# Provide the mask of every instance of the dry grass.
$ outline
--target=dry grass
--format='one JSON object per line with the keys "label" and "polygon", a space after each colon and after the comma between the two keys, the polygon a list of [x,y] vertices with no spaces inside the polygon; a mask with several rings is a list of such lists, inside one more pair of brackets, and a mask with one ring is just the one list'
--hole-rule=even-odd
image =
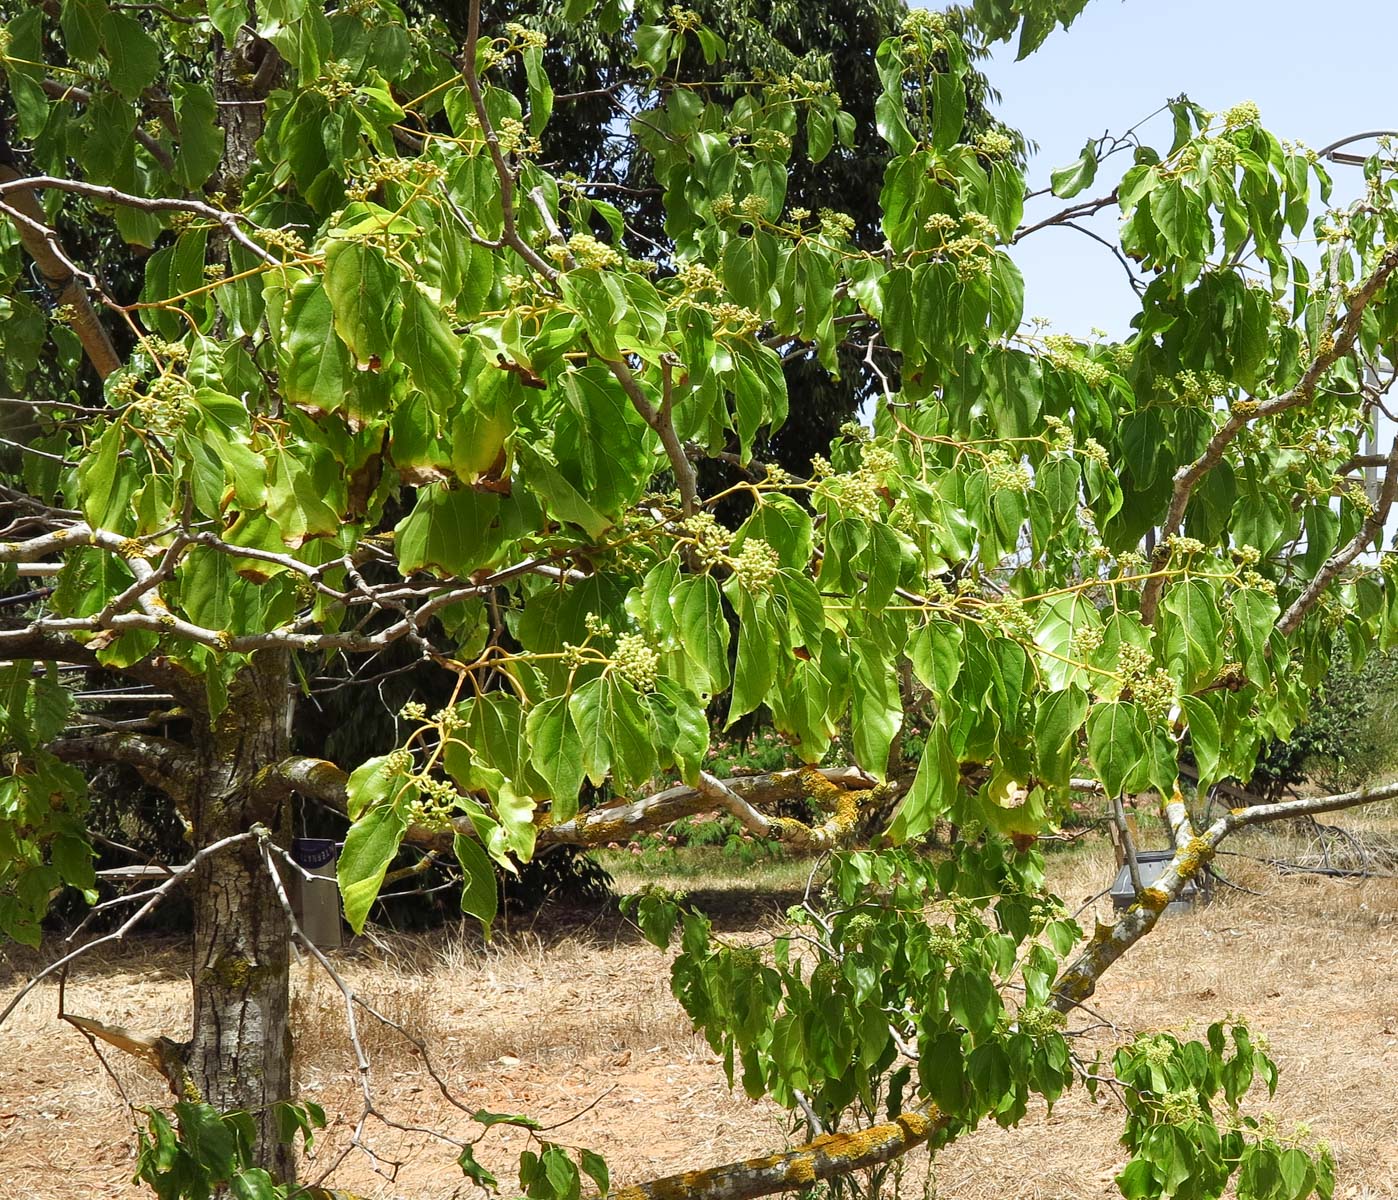
{"label": "dry grass", "polygon": [[[338,967],[371,1004],[426,1038],[444,1075],[468,1105],[531,1114],[548,1123],[579,1117],[555,1136],[602,1151],[623,1181],[758,1152],[784,1143],[783,1115],[728,1092],[720,1068],[668,993],[668,958],[607,918],[587,927],[542,923],[484,946],[469,930],[362,942],[338,956]],[[1269,1038],[1283,1075],[1274,1110],[1284,1125],[1303,1120],[1337,1149],[1343,1198],[1398,1197],[1398,881],[1287,876],[1242,857],[1225,863],[1230,878],[1262,895],[1224,889],[1210,908],[1170,920],[1105,978],[1091,1006],[1118,1027],[1084,1039],[1105,1049],[1135,1031],[1166,1028],[1193,1034],[1227,1011],[1241,1012]],[[122,1100],[79,1034],[54,1022],[55,991],[41,988],[0,1032],[0,1178],[31,1199],[132,1196]],[[939,1155],[934,1187],[945,1200],[1054,1200],[1115,1195],[1111,1179],[1122,1163],[1119,1112],[1074,1091],[1049,1114],[1035,1110],[1018,1130],[982,1129]],[[188,994],[180,954],[172,945],[135,946],[93,964],[68,989],[69,1009],[113,1023],[179,1036]],[[338,1118],[322,1137],[315,1160],[325,1164],[345,1142],[359,1104],[339,994],[306,962],[295,969],[294,1015],[300,1088]],[[374,1087],[385,1112],[405,1123],[466,1132],[469,1121],[444,1102],[411,1046],[392,1030],[365,1018],[362,1037],[374,1060]],[[372,1196],[446,1197],[462,1187],[450,1149],[419,1135],[377,1128],[374,1142],[386,1158],[408,1161],[392,1181],[356,1156],[335,1177],[340,1184]],[[805,880],[805,864],[760,902],[692,873],[682,882],[717,907],[720,926],[734,930],[769,928]],[[1112,873],[1110,851],[1098,842],[1050,856],[1050,878],[1074,906],[1104,888]],[[133,1102],[160,1102],[161,1086],[137,1065],[112,1063]],[[1298,846],[1254,836],[1236,849],[1283,858]],[[481,1158],[503,1169],[517,1145],[506,1137],[489,1143]],[[911,1163],[903,1195],[918,1197],[927,1166]]]}

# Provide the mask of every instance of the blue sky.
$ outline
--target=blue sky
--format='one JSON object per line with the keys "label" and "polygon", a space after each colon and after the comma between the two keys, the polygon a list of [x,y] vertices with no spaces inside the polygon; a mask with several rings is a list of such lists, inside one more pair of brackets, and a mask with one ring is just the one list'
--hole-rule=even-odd
{"label": "blue sky", "polygon": [[[1360,130],[1398,127],[1398,92],[1392,68],[1393,49],[1398,43],[1398,3],[1382,0],[1092,0],[1070,30],[1054,32],[1042,48],[1024,62],[1015,63],[1013,46],[1001,47],[985,70],[1003,96],[999,115],[1041,146],[1030,167],[1030,188],[1047,185],[1050,170],[1074,160],[1087,138],[1127,129],[1170,97],[1185,93],[1208,109],[1223,110],[1242,99],[1258,103],[1264,124],[1280,138],[1299,140],[1317,148]],[[1026,278],[1026,315],[1052,318],[1055,330],[1085,336],[1093,325],[1123,334],[1133,300],[1121,268],[1103,247],[1072,231],[1049,229],[1030,236],[1014,252]],[[1332,166],[1338,200],[1361,187],[1358,167]],[[1105,165],[1090,195],[1106,193],[1119,176],[1125,154]],[[1168,143],[1169,127],[1159,119],[1142,132],[1146,142]],[[1050,197],[1032,212],[1045,216],[1063,204]]]}

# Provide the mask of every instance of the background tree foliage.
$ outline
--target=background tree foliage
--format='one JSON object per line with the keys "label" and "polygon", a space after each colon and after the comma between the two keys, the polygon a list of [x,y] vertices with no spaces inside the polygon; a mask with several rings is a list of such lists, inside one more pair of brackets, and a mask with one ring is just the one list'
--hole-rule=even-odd
{"label": "background tree foliage", "polygon": [[[30,943],[57,888],[94,889],[83,764],[126,764],[173,800],[191,856],[129,919],[192,883],[192,1036],[184,1042],[81,1025],[157,1065],[178,1103],[152,1118],[139,1169],[160,1195],[285,1194],[320,1113],[290,1102],[287,845],[297,804],[315,799],[351,820],[338,873],[347,919],[361,930],[399,848],[416,843],[456,858],[462,910],[492,925],[496,875],[551,845],[595,846],[717,807],[758,837],[835,853],[828,887],[769,948],[730,947],[669,895],[646,893],[634,916],[656,943],[680,936],[673,989],[738,1086],[791,1108],[825,1136],[777,1155],[626,1188],[624,1196],[756,1196],[842,1177],[1057,1098],[1078,1075],[1061,1024],[1228,836],[1249,825],[1383,798],[1391,789],[1231,811],[1196,833],[1177,779],[1186,752],[1207,786],[1252,772],[1260,746],[1293,730],[1338,645],[1357,656],[1398,631],[1391,560],[1365,564],[1398,493],[1398,442],[1374,503],[1352,475],[1398,329],[1393,174],[1374,158],[1363,203],[1331,212],[1322,164],[1268,132],[1245,102],[1218,115],[1175,101],[1169,144],[1114,156],[1098,141],[1052,178],[1064,219],[1115,206],[1123,251],[1150,275],[1130,339],[1083,344],[1025,325],[1013,244],[1027,235],[1020,143],[985,119],[967,24],[1032,51],[1082,0],[981,0],[969,16],[914,12],[843,69],[872,80],[862,125],[807,53],[822,21],[779,7],[751,11],[568,2],[562,18],[595,20],[594,55],[561,53],[618,107],[592,141],[549,141],[570,101],[551,79],[548,36],[523,21],[483,26],[473,4],[457,37],[386,2],[182,0],[177,8],[66,0],[29,4],[3,25],[0,56],[14,117],[0,174],[7,378],[27,388],[42,359],[69,384],[12,398],[36,426],[5,476],[0,698],[8,775],[0,783],[0,929]],[[1121,1048],[1114,1071],[1131,1089],[1125,1196],[1330,1194],[1328,1151],[1283,1145],[1247,1107],[1252,1080],[1274,1086],[1276,1069],[1239,1024],[1194,1043],[1155,1037]],[[1087,939],[1045,887],[1037,842],[1081,795],[1155,794],[1177,854],[1136,905]],[[396,678],[397,654],[437,674],[398,710],[395,747],[344,746],[340,762],[299,751],[297,713],[328,687]],[[608,1191],[605,1163],[549,1142],[528,1118],[477,1112],[479,1125],[530,1128],[519,1186],[535,1200],[576,1198],[584,1175]],[[787,768],[723,780],[712,773],[711,733],[765,709],[791,749]],[[172,697],[155,719],[76,725],[69,680],[101,673]],[[772,437],[794,421],[817,430],[787,369],[794,362],[871,410],[787,459]],[[878,163],[879,193],[864,212],[819,205]],[[914,846],[940,820],[962,831],[950,855],[932,859]],[[138,250],[121,277],[94,260],[114,238]],[[1324,246],[1317,266],[1291,252],[1308,222]],[[752,61],[791,20],[790,56]],[[463,1140],[458,1162],[476,1182],[497,1186]]]}

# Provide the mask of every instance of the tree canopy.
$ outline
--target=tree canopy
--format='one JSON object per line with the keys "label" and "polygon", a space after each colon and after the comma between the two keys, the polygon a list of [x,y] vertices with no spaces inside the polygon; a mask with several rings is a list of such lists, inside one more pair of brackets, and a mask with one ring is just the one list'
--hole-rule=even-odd
{"label": "tree canopy", "polygon": [[[687,1174],[687,1195],[757,1196],[839,1177],[1056,1099],[1078,1074],[1061,1021],[1236,829],[1388,796],[1393,789],[1238,809],[1196,832],[1179,777],[1187,753],[1200,786],[1250,775],[1260,747],[1294,728],[1332,657],[1393,643],[1398,609],[1391,558],[1373,556],[1398,489],[1398,441],[1383,458],[1376,500],[1360,484],[1361,440],[1391,381],[1398,308],[1392,163],[1375,156],[1362,202],[1333,211],[1323,163],[1268,131],[1246,101],[1217,114],[1178,99],[1166,143],[1100,139],[1050,179],[1063,210],[1027,227],[1020,142],[975,113],[985,94],[964,30],[1034,48],[1084,0],[979,0],[968,13],[907,12],[872,53],[871,131],[816,70],[726,74],[724,35],[683,6],[567,3],[620,64],[636,157],[593,182],[553,168],[549,127],[561,119],[546,35],[529,23],[485,24],[472,1],[458,39],[384,0],[176,0],[171,4],[29,2],[0,29],[0,57],[12,112],[0,163],[0,358],[24,426],[4,467],[0,705],[7,773],[0,783],[0,931],[33,944],[57,888],[95,892],[82,766],[124,762],[170,796],[189,832],[190,860],[134,901],[122,933],[177,886],[194,885],[193,1018],[188,1042],[82,1027],[145,1056],[171,1081],[175,1121],[154,1114],[140,1171],[161,1195],[286,1194],[315,1111],[293,1103],[288,1055],[289,830],[294,805],[315,798],[351,821],[338,871],[347,920],[361,930],[401,845],[435,845],[457,859],[463,911],[492,924],[496,875],[548,845],[591,845],[717,808],[763,836],[833,853],[829,884],[769,951],[727,945],[672,896],[647,892],[634,916],[659,944],[679,933],[674,992],[738,1084],[804,1115],[814,1141],[767,1159]],[[1285,1145],[1241,1110],[1253,1078],[1275,1085],[1275,1067],[1240,1025],[1216,1026],[1203,1043],[1158,1036],[1122,1048],[1114,1071],[1129,1087],[1127,1197],[1330,1194],[1329,1152]],[[1044,885],[1039,839],[1086,793],[1119,812],[1123,795],[1154,794],[1177,854],[1121,918],[1086,937]],[[1079,342],[1026,321],[1014,246],[1039,228],[1111,207],[1120,213],[1120,251],[1143,275],[1130,338]],[[295,752],[296,705],[323,669],[371,683],[394,646],[442,674],[448,701],[405,704],[392,752],[338,763]],[[797,474],[769,452],[794,410],[785,364],[800,358],[869,400]],[[787,769],[723,780],[711,771],[711,733],[756,712],[788,741]],[[572,1200],[585,1173],[606,1192],[606,1165],[539,1138],[520,1160],[520,1187],[537,1200]],[[99,672],[171,698],[148,722],[83,716],[66,681]],[[874,212],[842,212],[821,164],[883,163]],[[950,854],[926,856],[917,843],[942,820],[960,831]],[[485,1187],[497,1184],[462,1142],[461,1168]],[[796,796],[821,814],[809,822],[774,810]],[[675,1194],[664,1179],[626,1189],[627,1199]],[[1318,264],[1296,252],[1307,229],[1320,243]]]}

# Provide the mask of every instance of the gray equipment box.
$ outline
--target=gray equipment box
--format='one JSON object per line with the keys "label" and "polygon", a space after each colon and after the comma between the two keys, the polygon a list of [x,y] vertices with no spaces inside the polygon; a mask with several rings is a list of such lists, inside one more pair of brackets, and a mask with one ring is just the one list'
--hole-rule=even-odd
{"label": "gray equipment box", "polygon": [[[1136,856],[1142,887],[1149,887],[1163,875],[1168,865],[1174,857],[1174,851],[1139,851]],[[1171,902],[1165,909],[1166,914],[1177,914],[1190,912],[1197,906],[1208,902],[1209,896],[1206,888],[1201,888],[1194,878],[1186,883],[1179,899]],[[1128,909],[1136,900],[1136,894],[1132,885],[1129,865],[1123,862],[1109,892],[1114,907],[1119,910]]]}

